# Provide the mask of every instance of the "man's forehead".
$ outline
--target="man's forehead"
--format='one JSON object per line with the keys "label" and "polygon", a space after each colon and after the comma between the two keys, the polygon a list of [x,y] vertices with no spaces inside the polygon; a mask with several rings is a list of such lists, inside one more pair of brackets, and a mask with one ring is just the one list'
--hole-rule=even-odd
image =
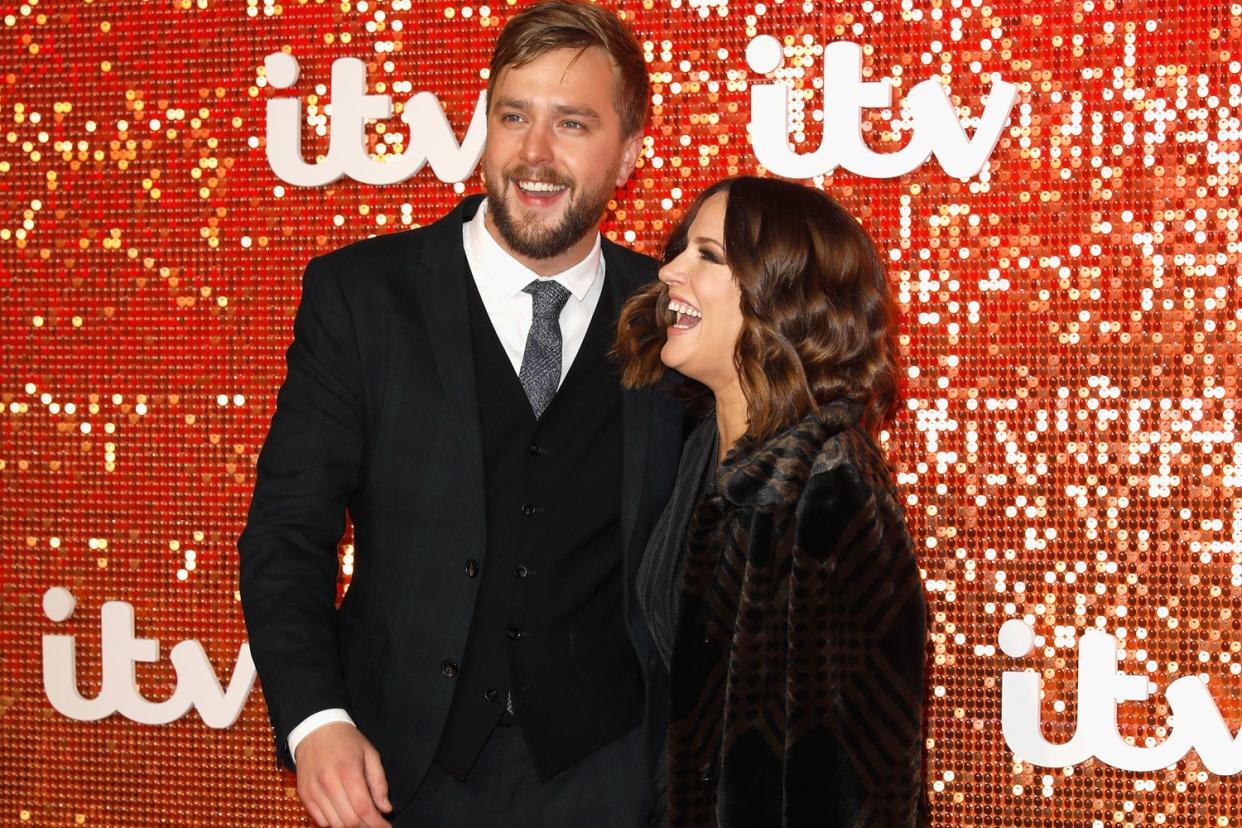
{"label": "man's forehead", "polygon": [[[515,110],[552,109],[556,114],[587,117],[601,122],[620,117],[616,104],[617,71],[608,53],[598,46],[557,49],[543,54],[526,63],[503,67],[494,84],[489,109],[504,108]],[[601,83],[599,63],[602,59],[613,69],[613,84]],[[536,78],[552,85],[533,85]]]}
{"label": "man's forehead", "polygon": [[564,47],[552,49],[524,62],[506,65],[500,69],[496,82],[498,86],[508,77],[515,73],[527,76],[535,72],[560,70],[559,81],[566,85],[578,71],[591,72],[593,78],[598,66],[590,66],[602,61],[612,69],[615,77],[618,67],[606,50],[599,46],[591,45],[583,47]]}

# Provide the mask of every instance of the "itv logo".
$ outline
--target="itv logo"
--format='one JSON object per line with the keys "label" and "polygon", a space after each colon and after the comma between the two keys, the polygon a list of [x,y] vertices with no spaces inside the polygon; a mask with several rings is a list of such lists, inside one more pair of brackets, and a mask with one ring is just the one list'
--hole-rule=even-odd
{"label": "itv logo", "polygon": [[[890,107],[892,90],[887,81],[861,81],[861,46],[846,40],[826,44],[823,55],[824,117],[823,139],[818,147],[805,153],[789,145],[788,128],[789,86],[779,82],[752,82],[750,89],[750,136],[756,160],[771,172],[787,178],[808,179],[842,168],[868,178],[890,178],[912,172],[934,155],[947,174],[964,180],[979,173],[998,142],[1017,97],[1016,86],[995,78],[984,111],[974,135],[968,139],[943,86],[937,79],[922,80],[906,96],[915,123],[908,143],[896,152],[875,152],[865,144],[861,130],[862,109]],[[302,187],[321,187],[344,177],[370,185],[396,184],[416,174],[427,164],[444,183],[457,183],[472,175],[483,152],[486,129],[486,92],[480,90],[469,126],[459,143],[436,95],[423,90],[406,100],[401,117],[410,133],[402,155],[373,158],[366,149],[366,123],[392,117],[393,101],[388,94],[367,94],[366,64],[355,57],[334,60],[331,71],[331,113],[327,154],[315,164],[305,160],[302,145],[302,98],[285,96],[268,99],[266,114],[266,152],[270,167],[281,180]],[[747,66],[760,75],[778,70],[783,59],[781,43],[769,34],[752,38],[746,50]],[[284,52],[274,52],[265,59],[266,78],[273,89],[288,90],[296,85],[301,70],[296,58]]]}

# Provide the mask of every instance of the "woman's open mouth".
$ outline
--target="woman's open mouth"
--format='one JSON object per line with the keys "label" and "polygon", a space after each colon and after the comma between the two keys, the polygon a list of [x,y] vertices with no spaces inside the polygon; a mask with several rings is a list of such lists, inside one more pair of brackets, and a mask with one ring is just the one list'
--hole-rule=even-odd
{"label": "woman's open mouth", "polygon": [[702,318],[702,313],[695,307],[680,299],[670,299],[667,306],[668,310],[677,316],[671,327],[678,330],[688,330],[698,325]]}

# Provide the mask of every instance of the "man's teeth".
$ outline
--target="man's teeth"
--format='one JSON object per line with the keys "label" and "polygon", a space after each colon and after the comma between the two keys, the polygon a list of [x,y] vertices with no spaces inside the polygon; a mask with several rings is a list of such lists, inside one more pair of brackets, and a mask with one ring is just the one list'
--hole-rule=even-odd
{"label": "man's teeth", "polygon": [[668,309],[676,313],[683,313],[689,316],[698,318],[702,318],[702,313],[696,308],[686,303],[676,300],[670,300],[668,304]]}
{"label": "man's teeth", "polygon": [[539,192],[544,193],[559,192],[568,189],[566,185],[548,182],[526,181],[518,181],[518,185],[522,190],[530,192]]}

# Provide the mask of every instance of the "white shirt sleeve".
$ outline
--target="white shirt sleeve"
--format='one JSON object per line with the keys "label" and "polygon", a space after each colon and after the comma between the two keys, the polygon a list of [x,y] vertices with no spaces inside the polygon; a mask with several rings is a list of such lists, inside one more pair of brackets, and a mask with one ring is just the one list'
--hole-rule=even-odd
{"label": "white shirt sleeve", "polygon": [[288,738],[289,753],[296,758],[297,748],[301,741],[314,730],[329,723],[341,722],[356,726],[346,710],[338,708],[334,708],[316,712],[305,719],[292,730]]}

